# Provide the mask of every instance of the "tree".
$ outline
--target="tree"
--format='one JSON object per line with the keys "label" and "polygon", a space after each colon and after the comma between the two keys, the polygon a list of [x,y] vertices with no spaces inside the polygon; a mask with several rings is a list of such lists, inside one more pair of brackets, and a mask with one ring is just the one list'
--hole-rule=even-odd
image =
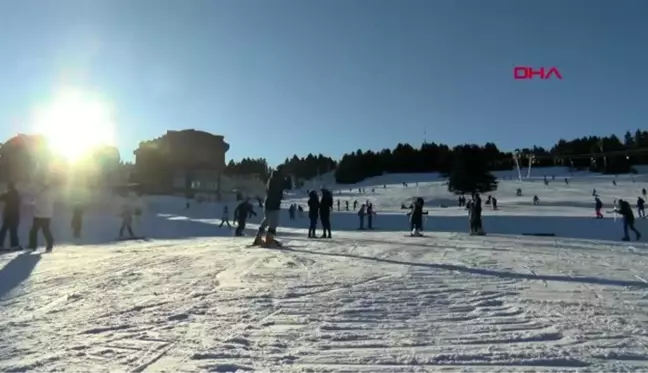
{"label": "tree", "polygon": [[489,172],[489,165],[484,159],[480,147],[473,145],[465,145],[456,147],[453,151],[454,157],[453,168],[448,181],[448,190],[453,193],[457,194],[466,193],[475,193],[473,192],[483,193],[496,190],[498,183],[496,177]]}

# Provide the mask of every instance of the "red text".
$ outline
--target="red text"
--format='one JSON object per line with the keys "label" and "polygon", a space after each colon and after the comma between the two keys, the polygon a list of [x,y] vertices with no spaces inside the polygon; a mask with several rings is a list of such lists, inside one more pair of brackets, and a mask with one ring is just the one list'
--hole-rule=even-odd
{"label": "red text", "polygon": [[514,77],[517,81],[521,79],[526,80],[534,79],[535,76],[543,80],[554,78],[561,79],[562,81],[562,76],[559,70],[555,67],[546,68],[544,67],[537,68],[522,66],[515,66],[514,69]]}

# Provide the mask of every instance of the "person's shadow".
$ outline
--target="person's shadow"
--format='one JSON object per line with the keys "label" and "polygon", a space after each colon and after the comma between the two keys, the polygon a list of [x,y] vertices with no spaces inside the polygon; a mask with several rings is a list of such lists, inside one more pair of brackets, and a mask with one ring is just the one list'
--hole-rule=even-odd
{"label": "person's shadow", "polygon": [[7,263],[0,271],[0,300],[1,300],[14,289],[24,282],[29,277],[41,258],[41,255],[31,253],[30,251],[17,256]]}

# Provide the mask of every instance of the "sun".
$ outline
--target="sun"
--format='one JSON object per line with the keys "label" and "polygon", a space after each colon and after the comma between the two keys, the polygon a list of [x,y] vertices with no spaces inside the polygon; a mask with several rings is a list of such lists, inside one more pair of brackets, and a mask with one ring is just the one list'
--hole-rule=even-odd
{"label": "sun", "polygon": [[45,136],[51,149],[54,153],[64,157],[70,161],[77,161],[92,150],[101,145],[114,145],[116,128],[110,105],[90,93],[80,90],[66,89],[58,94],[48,103],[34,112],[34,131]]}

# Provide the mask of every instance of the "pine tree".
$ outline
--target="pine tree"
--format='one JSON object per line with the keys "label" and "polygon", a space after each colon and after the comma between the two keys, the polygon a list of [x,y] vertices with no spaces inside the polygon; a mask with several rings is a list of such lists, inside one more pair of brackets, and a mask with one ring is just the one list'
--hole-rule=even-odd
{"label": "pine tree", "polygon": [[449,176],[448,185],[449,191],[456,194],[467,193],[475,193],[473,192],[483,193],[496,190],[498,183],[496,177],[490,173],[485,158],[482,154],[482,149],[474,145],[467,145],[456,147],[453,152],[453,170]]}

